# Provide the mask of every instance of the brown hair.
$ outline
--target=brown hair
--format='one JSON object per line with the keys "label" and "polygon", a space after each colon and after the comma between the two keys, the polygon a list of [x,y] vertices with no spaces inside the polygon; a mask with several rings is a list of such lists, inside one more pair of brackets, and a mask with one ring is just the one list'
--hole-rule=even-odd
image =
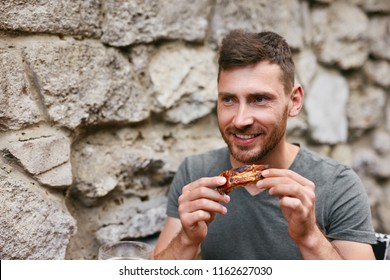
{"label": "brown hair", "polygon": [[220,71],[232,68],[252,65],[262,61],[269,61],[280,66],[282,73],[281,81],[287,94],[291,90],[294,84],[295,67],[290,49],[284,38],[273,32],[265,31],[267,32],[253,33],[240,30],[232,30],[223,40],[219,52],[219,58],[218,63],[219,67],[218,72],[218,81],[219,79]]}

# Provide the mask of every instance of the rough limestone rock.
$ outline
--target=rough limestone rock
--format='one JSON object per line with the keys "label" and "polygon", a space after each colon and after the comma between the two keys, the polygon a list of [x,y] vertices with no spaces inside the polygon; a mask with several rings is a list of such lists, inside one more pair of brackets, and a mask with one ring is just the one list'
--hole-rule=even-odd
{"label": "rough limestone rock", "polygon": [[361,149],[355,154],[353,159],[352,166],[357,172],[367,174],[365,175],[373,176],[377,178],[382,180],[390,178],[390,172],[388,167],[390,163],[390,154],[381,154],[371,150],[367,149]]}
{"label": "rough limestone rock", "polygon": [[350,2],[354,3],[362,7],[365,11],[372,12],[379,12],[381,13],[386,12],[390,12],[390,2],[387,0],[350,0]]}
{"label": "rough limestone rock", "polygon": [[383,196],[382,194],[380,203],[381,202],[378,207],[379,209],[379,213],[381,220],[380,226],[383,233],[390,233],[390,222],[389,218],[388,213],[390,213],[390,201],[388,198],[390,195],[390,187],[388,184],[384,189]]}
{"label": "rough limestone rock", "polygon": [[[166,194],[171,180],[179,165],[185,156],[202,152],[225,145],[217,128],[215,118],[210,116],[195,122],[193,126],[189,127],[180,124],[169,126],[158,123],[140,127],[116,129],[109,129],[85,137],[73,146],[72,162],[74,169],[75,181],[72,190],[73,195],[69,197],[68,201],[71,206],[71,212],[82,226],[70,243],[67,258],[96,258],[97,246],[105,242],[126,239],[151,238],[161,230],[166,217],[165,208],[167,199]],[[98,244],[94,243],[90,236],[95,236]],[[211,124],[209,128],[204,128]]]}
{"label": "rough limestone rock", "polygon": [[43,119],[39,109],[32,96],[27,77],[23,70],[24,67],[20,55],[17,51],[10,51],[0,48],[0,63],[1,67],[0,76],[0,131],[15,130],[35,124]]}
{"label": "rough limestone rock", "polygon": [[0,171],[0,259],[65,259],[65,254],[69,240],[76,233],[76,221],[69,213],[66,208],[62,199],[58,196],[51,194],[40,187],[37,183],[17,175],[15,171],[1,164]]}
{"label": "rough limestone rock", "polygon": [[60,135],[42,135],[39,137],[31,139],[26,137],[20,138],[16,141],[9,142],[5,150],[15,158],[25,170],[37,178],[42,184],[54,187],[62,186],[68,186],[72,184],[72,173],[70,161],[70,140]]}
{"label": "rough limestone rock", "polygon": [[141,195],[121,190],[117,190],[101,200],[99,204],[97,204],[92,207],[87,207],[77,203],[77,200],[69,200],[68,205],[72,214],[82,226],[69,243],[67,258],[72,259],[96,259],[99,246],[106,242],[122,240],[135,240],[140,239],[144,241],[155,238],[156,234],[160,232],[165,221],[167,197],[166,198],[167,187],[160,186],[147,189]]}
{"label": "rough limestone rock", "polygon": [[369,175],[371,171],[373,166],[375,165],[375,161],[377,160],[377,156],[376,152],[372,150],[365,147],[358,150],[358,151],[353,154],[352,163],[351,165],[354,170],[360,175]]}
{"label": "rough limestone rock", "polygon": [[309,87],[316,73],[318,66],[317,59],[314,53],[310,50],[306,49],[301,51],[297,57],[295,58],[296,70],[299,81],[303,86],[304,88]]}
{"label": "rough limestone rock", "polygon": [[71,185],[73,181],[72,174],[72,166],[69,160],[63,164],[45,172],[35,176],[35,177],[42,185],[52,187],[58,187],[62,188],[63,187],[67,187]]}
{"label": "rough limestone rock", "polygon": [[390,131],[390,102],[387,102],[387,104],[385,110],[386,128]]}
{"label": "rough limestone rock", "polygon": [[368,34],[370,53],[374,55],[375,57],[390,60],[390,15],[379,15],[378,16],[374,16],[370,18],[369,26],[367,34]]}
{"label": "rough limestone rock", "polygon": [[306,98],[305,105],[306,111],[308,115],[308,121],[311,133],[311,137],[317,142],[330,144],[343,143],[347,140],[348,132],[348,122],[346,118],[346,105],[349,95],[347,80],[335,72],[321,71],[315,78]]}
{"label": "rough limestone rock", "polygon": [[[286,38],[287,42],[294,48],[301,48],[303,45],[303,30],[301,24],[301,13],[299,1],[295,0],[287,1],[281,0],[269,1],[265,0],[255,1],[231,1],[217,0],[211,24],[212,24],[213,37],[214,41],[219,42],[223,36],[233,29],[239,28],[255,32],[266,30],[274,31],[279,33]],[[280,5],[287,5],[288,9],[280,9]]]}
{"label": "rough limestone rock", "polygon": [[[75,146],[75,151],[73,160],[75,168],[75,187],[85,201],[87,203],[96,199],[105,196],[117,187],[128,189],[128,191],[143,196],[143,192],[147,188],[160,183],[158,182],[165,179],[157,175],[162,166],[162,158],[167,154],[156,152],[153,148],[153,146],[149,147],[141,143],[138,145],[121,143],[116,137],[106,134],[106,135],[91,137],[86,142],[82,141]],[[111,143],[108,145],[104,144],[106,140],[111,138]]]}
{"label": "rough limestone rock", "polygon": [[376,158],[375,163],[370,170],[371,170],[371,174],[376,177],[382,179],[386,179],[390,178],[390,169],[388,168],[390,165],[390,155],[388,156],[379,156]]}
{"label": "rough limestone rock", "polygon": [[388,131],[384,130],[378,130],[376,131],[375,131],[372,137],[372,143],[375,150],[378,154],[385,155],[390,155],[390,134]]}
{"label": "rough limestone rock", "polygon": [[101,13],[100,10],[101,2],[98,0],[31,0],[27,1],[11,0],[1,1],[0,10],[0,30],[16,30],[25,32],[44,33],[62,34],[67,35],[80,35],[90,37],[92,36],[97,37],[101,33],[99,25]]}
{"label": "rough limestone rock", "polygon": [[[115,223],[114,219],[107,220],[107,223],[99,228],[96,233],[96,237],[100,244],[105,244],[103,243],[124,240],[132,240],[153,235],[161,230],[165,222],[166,216],[166,200],[160,199],[160,206],[147,209],[139,210],[132,215],[128,215],[131,211],[130,207],[135,210],[137,205],[134,201],[128,204],[127,215],[116,216],[122,218],[121,220]],[[137,203],[141,209],[146,207],[141,203]]]}
{"label": "rough limestone rock", "polygon": [[211,50],[207,48],[187,48],[183,46],[168,45],[160,50],[152,59],[150,63],[149,70],[156,103],[155,111],[165,111],[164,118],[175,123],[180,122],[186,124],[209,114],[215,106],[215,102],[217,98],[216,80],[217,74],[217,68],[214,63],[215,53]]}
{"label": "rough limestone rock", "polygon": [[390,62],[383,60],[378,61],[372,60],[366,63],[364,67],[364,71],[369,80],[373,81],[376,84],[383,87],[390,87],[390,75],[387,73],[390,73]]}
{"label": "rough limestone rock", "polygon": [[336,63],[343,69],[347,69],[361,67],[367,59],[369,50],[368,41],[361,38],[367,38],[368,22],[367,16],[357,6],[340,1],[336,1],[328,7],[315,9],[312,14],[312,19],[314,31],[313,34],[313,39],[320,61],[330,65]]}
{"label": "rough limestone rock", "polygon": [[113,46],[125,46],[141,42],[149,42],[159,39],[183,39],[189,41],[201,41],[205,38],[207,27],[208,5],[208,1],[204,0],[189,2],[179,0],[167,1],[152,0],[148,1],[138,0],[125,0],[121,1],[113,0],[108,0],[106,4],[107,10],[106,15],[106,19],[103,23],[102,30],[103,30],[102,41]]}
{"label": "rough limestone rock", "polygon": [[94,125],[114,122],[123,123],[139,122],[149,116],[149,110],[148,106],[149,96],[145,94],[128,60],[115,49],[106,48],[101,44],[94,41],[87,41],[79,42],[72,40],[66,41],[40,42],[24,47],[24,56],[30,68],[37,80],[36,82],[42,95],[44,104],[51,119],[62,126],[73,129],[81,125]]}
{"label": "rough limestone rock", "polygon": [[380,121],[383,115],[383,110],[385,103],[385,92],[381,88],[370,86],[368,86],[363,89],[365,91],[353,91],[348,101],[347,108],[347,115],[349,118],[349,126],[351,129],[360,131],[365,130],[376,127],[380,125]]}
{"label": "rough limestone rock", "polygon": [[224,147],[224,142],[220,136],[217,125],[206,130],[204,128],[206,123],[214,122],[214,118],[206,118],[190,129],[180,126],[169,127],[158,124],[148,126],[141,128],[102,131],[98,134],[92,134],[73,145],[74,151],[72,158],[75,182],[74,187],[79,193],[79,197],[84,197],[87,204],[89,199],[93,201],[108,194],[116,188],[125,189],[129,192],[142,196],[144,191],[149,187],[164,185],[164,182],[169,182],[184,157],[191,154],[198,153],[217,147]]}
{"label": "rough limestone rock", "polygon": [[345,164],[350,166],[352,163],[352,159],[351,161],[352,156],[352,152],[351,147],[346,144],[338,144],[334,146],[330,153],[330,156],[335,159]]}

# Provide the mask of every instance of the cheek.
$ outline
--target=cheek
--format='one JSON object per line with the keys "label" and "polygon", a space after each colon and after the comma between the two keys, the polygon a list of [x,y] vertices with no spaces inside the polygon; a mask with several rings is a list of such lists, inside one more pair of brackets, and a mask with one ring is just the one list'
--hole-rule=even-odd
{"label": "cheek", "polygon": [[266,111],[263,111],[257,115],[254,120],[254,126],[260,127],[261,128],[265,131],[273,131],[274,129],[279,127],[283,121],[282,117],[279,111],[278,113],[277,113],[269,111],[265,112]]}
{"label": "cheek", "polygon": [[272,111],[268,110],[259,110],[254,116],[255,123],[261,124],[266,126],[269,125],[274,125],[275,123],[275,119],[276,119],[275,115]]}
{"label": "cheek", "polygon": [[231,123],[231,118],[232,120],[233,115],[231,111],[225,108],[222,108],[218,106],[217,109],[217,111],[218,123],[220,127],[223,127],[230,123]]}

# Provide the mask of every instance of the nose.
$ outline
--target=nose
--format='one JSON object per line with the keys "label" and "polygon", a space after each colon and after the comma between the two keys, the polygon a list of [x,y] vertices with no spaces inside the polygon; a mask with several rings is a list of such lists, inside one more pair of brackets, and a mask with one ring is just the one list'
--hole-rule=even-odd
{"label": "nose", "polygon": [[251,125],[254,123],[254,119],[250,109],[246,104],[240,104],[233,119],[233,123],[236,128],[243,128]]}

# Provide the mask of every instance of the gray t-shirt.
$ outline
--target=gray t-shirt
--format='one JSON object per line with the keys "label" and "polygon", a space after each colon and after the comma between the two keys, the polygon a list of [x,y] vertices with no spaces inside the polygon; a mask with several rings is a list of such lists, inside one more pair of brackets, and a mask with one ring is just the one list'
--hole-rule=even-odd
{"label": "gray t-shirt", "polygon": [[[302,255],[294,241],[288,236],[287,223],[282,214],[278,202],[278,198],[270,195],[265,191],[253,196],[248,193],[245,188],[239,188],[230,193],[231,200],[226,206],[228,210],[227,215],[217,215],[209,227],[207,236],[201,245],[201,259],[302,259]],[[375,236],[371,221],[371,214],[366,192],[359,178],[352,169],[334,160],[316,154],[302,146],[290,169],[315,183],[316,205],[316,214],[317,222],[322,230],[329,240],[346,240],[374,244]],[[168,216],[179,218],[178,209],[178,198],[181,193],[182,187],[202,177],[217,176],[221,171],[232,168],[230,163],[229,152],[227,148],[223,148],[199,155],[192,156],[185,159],[178,170],[170,188],[167,212]]]}

